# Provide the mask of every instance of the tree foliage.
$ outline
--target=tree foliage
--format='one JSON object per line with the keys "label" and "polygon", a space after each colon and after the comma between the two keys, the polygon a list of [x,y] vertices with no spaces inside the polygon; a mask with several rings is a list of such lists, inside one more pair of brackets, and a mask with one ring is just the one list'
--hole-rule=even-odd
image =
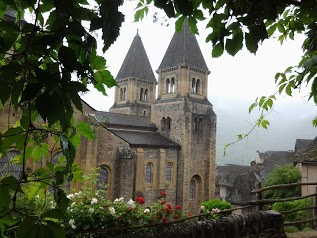
{"label": "tree foliage", "polygon": [[[93,133],[89,125],[74,120],[74,111],[82,111],[80,94],[87,91],[89,83],[106,96],[106,88],[115,85],[115,81],[106,67],[106,60],[97,54],[96,31],[101,32],[103,43],[103,51],[106,51],[118,36],[124,16],[118,8],[125,2],[121,0],[97,0],[90,2],[83,0],[1,0],[0,8],[0,107],[8,106],[10,115],[14,109],[23,113],[15,125],[8,125],[6,130],[0,132],[0,153],[3,154],[14,146],[21,154],[15,158],[15,162],[22,165],[21,177],[17,178],[9,175],[0,180],[0,235],[7,228],[17,227],[18,237],[40,237],[47,230],[58,230],[54,221],[55,212],[49,212],[44,216],[24,217],[23,221],[18,221],[12,214],[17,211],[16,199],[22,191],[20,186],[26,183],[30,185],[28,200],[49,187],[54,191],[54,198],[60,213],[64,214],[69,201],[61,186],[68,179],[80,179],[79,169],[73,164],[77,146],[82,135],[92,139]],[[315,0],[289,0],[273,1],[261,0],[257,1],[251,0],[139,0],[136,10],[135,20],[142,20],[151,5],[163,10],[167,16],[177,18],[176,28],[179,32],[186,16],[193,32],[198,34],[197,21],[207,20],[206,30],[211,32],[205,40],[213,45],[212,56],[219,57],[225,51],[233,56],[245,46],[251,53],[255,53],[262,42],[271,37],[277,37],[282,44],[287,38],[293,39],[295,34],[304,34],[306,38],[303,45],[303,58],[298,64],[276,74],[277,92],[273,95],[260,97],[250,106],[250,111],[257,107],[263,111],[269,111],[273,106],[276,94],[284,92],[291,96],[294,91],[308,84],[311,88],[309,99],[317,103],[317,59],[316,53],[317,41],[316,32],[317,4]],[[57,164],[52,164],[50,159],[55,148],[60,147],[64,155]],[[41,161],[45,166],[29,172],[26,165],[30,160]],[[266,128],[269,124],[262,115],[256,125]],[[15,10],[15,21],[5,16],[7,9]],[[26,22],[22,19],[28,11],[32,14],[32,19]],[[61,237],[59,233],[47,233],[55,237]],[[312,123],[317,126],[317,116]],[[239,135],[240,140],[246,135]],[[54,143],[47,143],[52,139]]]}
{"label": "tree foliage", "polygon": [[[102,50],[107,50],[117,37],[124,17],[118,8],[122,1],[107,1],[97,0],[94,7],[85,0],[27,0],[20,0],[16,1],[4,0],[0,2],[0,106],[9,108],[8,117],[12,116],[14,110],[21,112],[21,117],[12,125],[8,125],[5,131],[0,131],[0,156],[13,147],[21,153],[15,161],[22,166],[21,175],[17,178],[9,174],[0,180],[0,234],[4,235],[4,230],[14,228],[18,237],[44,237],[43,234],[49,234],[53,237],[62,237],[60,230],[54,220],[63,216],[67,208],[69,200],[62,188],[66,180],[81,180],[80,169],[73,163],[81,135],[90,139],[94,137],[90,126],[82,122],[77,122],[74,118],[74,111],[82,111],[82,104],[80,94],[87,91],[87,86],[91,84],[106,96],[106,87],[114,86],[115,82],[109,71],[106,70],[106,60],[97,54],[96,31],[101,31],[104,45]],[[48,211],[40,216],[24,214],[17,206],[17,197],[22,193],[21,186],[25,183],[29,184],[27,197],[30,201],[37,194],[43,195],[49,186],[54,193],[54,198],[57,205],[58,212]],[[59,147],[64,154],[55,165],[51,161],[53,151]],[[32,159],[38,163],[37,168],[31,172],[27,170],[27,163]],[[26,14],[32,14],[31,20],[23,20]],[[20,220],[13,214],[20,212]],[[14,11],[15,16],[9,16]]]}
{"label": "tree foliage", "polygon": [[[301,172],[298,168],[293,166],[294,165],[289,165],[279,166],[277,165],[273,170],[267,177],[266,182],[262,185],[265,187],[275,185],[283,184],[296,183],[301,181]],[[264,198],[271,198],[276,199],[293,197],[297,197],[301,196],[301,188],[302,187],[298,186],[297,187],[290,189],[279,189],[266,191],[264,194]]]}

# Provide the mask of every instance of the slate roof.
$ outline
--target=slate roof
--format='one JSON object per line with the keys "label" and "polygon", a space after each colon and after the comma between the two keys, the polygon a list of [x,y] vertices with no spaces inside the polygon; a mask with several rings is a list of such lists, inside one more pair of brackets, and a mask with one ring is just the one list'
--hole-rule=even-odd
{"label": "slate roof", "polygon": [[116,78],[116,80],[133,77],[149,81],[154,81],[155,83],[157,82],[155,77],[151,66],[147,55],[143,44],[141,38],[138,33],[137,33],[130,47],[121,67]]}
{"label": "slate roof", "polygon": [[303,162],[317,162],[317,136],[308,147],[306,150],[296,153],[292,159],[294,163]]}
{"label": "slate roof", "polygon": [[256,168],[255,169],[260,171],[259,173],[263,180],[264,179],[265,179],[268,174],[271,173],[276,165],[283,165],[292,163],[292,157],[294,156],[294,152],[292,151],[267,151],[261,156],[265,156],[265,159],[263,163],[254,165]]}
{"label": "slate roof", "polygon": [[226,199],[228,201],[234,204],[243,205],[247,205],[250,201],[255,200],[255,195],[251,195],[251,191],[255,189],[255,184],[257,180],[257,176],[252,171],[245,173],[238,176],[235,180],[233,186],[228,195]]}
{"label": "slate roof", "polygon": [[132,146],[153,147],[180,147],[180,145],[164,137],[159,134],[152,131],[127,130],[113,129],[108,129],[108,130],[128,143]]}
{"label": "slate roof", "polygon": [[226,164],[224,168],[222,168],[222,172],[221,177],[219,183],[219,185],[228,187],[232,187],[236,178],[240,175],[246,173],[250,171],[250,166],[239,165],[231,164]]}
{"label": "slate roof", "polygon": [[182,29],[179,33],[175,32],[161,63],[159,69],[169,68],[170,67],[184,65],[191,67],[208,71],[208,68],[205,61],[195,36],[191,31],[189,26],[187,18],[184,22]]}
{"label": "slate roof", "polygon": [[125,114],[115,113],[97,111],[95,114],[92,114],[96,119],[99,123],[104,123],[109,127],[112,125],[116,125],[124,127],[128,126],[137,127],[147,127],[152,130],[156,130],[155,124],[151,123],[150,118],[146,117],[142,117],[138,116]]}
{"label": "slate roof", "polygon": [[312,139],[296,139],[295,146],[295,150],[294,148],[295,153],[304,151],[308,149],[309,145],[311,145],[313,141]]}

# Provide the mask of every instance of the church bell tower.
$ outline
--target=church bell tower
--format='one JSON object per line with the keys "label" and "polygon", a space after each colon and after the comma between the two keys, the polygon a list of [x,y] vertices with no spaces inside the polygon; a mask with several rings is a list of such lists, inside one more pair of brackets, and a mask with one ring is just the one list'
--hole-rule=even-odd
{"label": "church bell tower", "polygon": [[175,33],[170,43],[163,59],[157,71],[158,75],[158,97],[152,105],[152,112],[151,119],[158,127],[159,133],[173,140],[181,145],[181,149],[179,157],[178,170],[177,199],[179,203],[183,204],[184,211],[188,211],[195,212],[202,202],[213,198],[215,190],[215,165],[216,117],[211,103],[207,100],[208,92],[208,79],[209,71],[195,36],[190,29],[187,21],[185,19],[181,33]]}

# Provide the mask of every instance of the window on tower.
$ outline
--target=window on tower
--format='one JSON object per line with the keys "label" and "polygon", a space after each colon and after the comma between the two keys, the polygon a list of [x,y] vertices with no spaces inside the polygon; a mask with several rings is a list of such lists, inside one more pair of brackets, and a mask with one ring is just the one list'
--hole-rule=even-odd
{"label": "window on tower", "polygon": [[169,130],[171,129],[171,118],[169,117],[167,117],[166,122],[166,129]]}
{"label": "window on tower", "polygon": [[161,120],[161,131],[164,131],[166,127],[166,120],[164,116]]}
{"label": "window on tower", "polygon": [[152,165],[151,163],[147,163],[146,167],[145,176],[145,182],[148,183],[152,183],[152,171],[153,173],[152,169]]}
{"label": "window on tower", "polygon": [[102,190],[106,189],[107,185],[109,186],[110,182],[109,180],[110,176],[110,171],[109,167],[105,166],[101,166],[100,171],[99,169],[99,174],[97,184],[97,188],[100,189],[104,189]]}
{"label": "window on tower", "polygon": [[196,197],[196,181],[193,179],[191,179],[190,184],[190,191],[189,198],[190,200],[194,200]]}
{"label": "window on tower", "polygon": [[171,79],[170,88],[170,93],[174,93],[175,91],[175,79],[173,78]]}
{"label": "window on tower", "polygon": [[194,77],[192,80],[192,93],[195,93],[196,91],[196,81]]}
{"label": "window on tower", "polygon": [[166,83],[166,93],[170,93],[170,80],[171,79],[167,78]]}
{"label": "window on tower", "polygon": [[142,87],[140,90],[140,101],[143,101],[144,99],[144,91]]}
{"label": "window on tower", "polygon": [[172,171],[173,165],[170,161],[167,165],[166,172],[166,182],[171,182],[172,180]]}
{"label": "window on tower", "polygon": [[147,101],[148,95],[148,89],[145,89],[144,92],[144,101]]}
{"label": "window on tower", "polygon": [[196,94],[200,93],[200,80],[198,79],[197,78],[195,92]]}

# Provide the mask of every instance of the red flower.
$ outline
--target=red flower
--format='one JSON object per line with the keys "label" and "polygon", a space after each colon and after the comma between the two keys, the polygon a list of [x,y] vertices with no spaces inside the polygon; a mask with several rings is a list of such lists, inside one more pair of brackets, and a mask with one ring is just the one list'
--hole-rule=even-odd
{"label": "red flower", "polygon": [[192,217],[192,213],[189,213],[188,216],[191,217]]}
{"label": "red flower", "polygon": [[140,204],[144,204],[145,201],[143,197],[136,197],[135,201]]}
{"label": "red flower", "polygon": [[166,211],[170,213],[172,212],[172,204],[167,204],[166,207]]}
{"label": "red flower", "polygon": [[175,210],[180,210],[181,208],[181,206],[180,205],[176,205],[175,208]]}
{"label": "red flower", "polygon": [[167,204],[166,207],[167,211],[168,210],[172,209],[172,204]]}
{"label": "red flower", "polygon": [[162,222],[165,223],[167,222],[167,218],[162,218]]}
{"label": "red flower", "polygon": [[176,221],[178,219],[178,215],[175,215],[174,218]]}
{"label": "red flower", "polygon": [[161,194],[161,196],[166,196],[166,192],[164,191],[162,191]]}

